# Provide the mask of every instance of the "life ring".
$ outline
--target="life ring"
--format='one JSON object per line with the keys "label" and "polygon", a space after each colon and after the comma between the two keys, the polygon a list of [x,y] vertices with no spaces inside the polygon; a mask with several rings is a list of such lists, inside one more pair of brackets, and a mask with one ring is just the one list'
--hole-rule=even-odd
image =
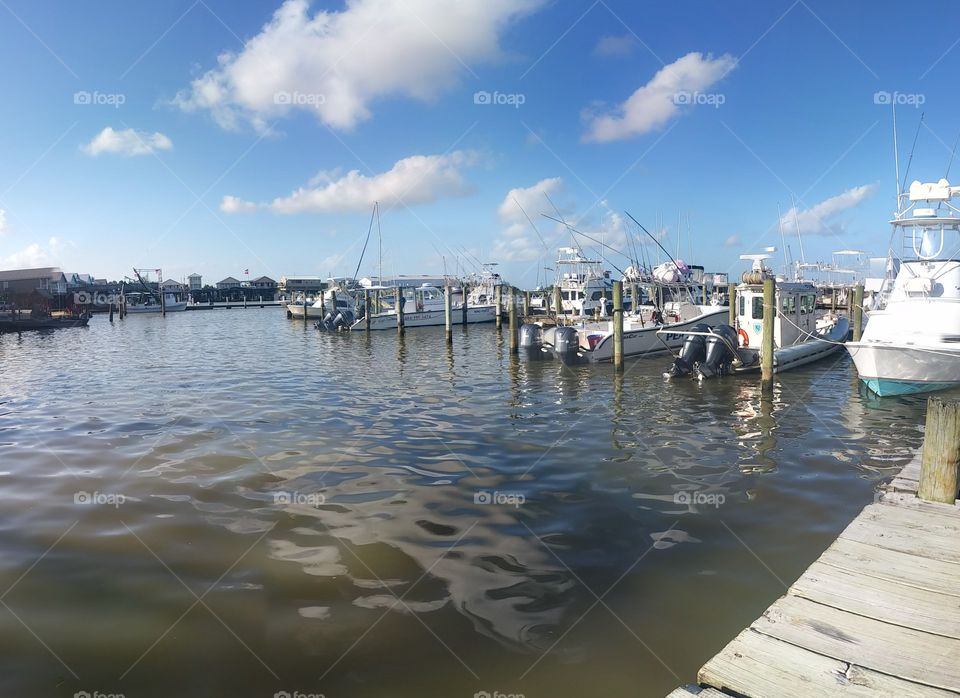
{"label": "life ring", "polygon": [[741,341],[741,347],[749,347],[749,337],[746,331],[742,328],[738,330],[738,335]]}

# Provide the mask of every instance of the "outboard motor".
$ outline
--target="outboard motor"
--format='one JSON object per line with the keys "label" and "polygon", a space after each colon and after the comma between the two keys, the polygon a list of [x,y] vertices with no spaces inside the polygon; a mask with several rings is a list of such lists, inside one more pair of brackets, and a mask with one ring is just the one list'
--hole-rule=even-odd
{"label": "outboard motor", "polygon": [[[694,369],[696,365],[705,360],[706,356],[706,345],[707,337],[700,335],[687,335],[678,358],[676,358],[669,370],[663,376],[668,377],[673,377],[687,375]],[[706,333],[710,331],[710,327],[702,323],[692,327],[690,331]]]}
{"label": "outboard motor", "polygon": [[519,339],[519,344],[520,348],[532,353],[537,352],[541,349],[543,342],[543,330],[542,326],[531,323],[527,323],[520,326]]}
{"label": "outboard motor", "polygon": [[736,347],[738,342],[738,333],[734,328],[728,325],[720,325],[712,328],[713,336],[706,337],[705,359],[697,368],[699,379],[707,378],[717,375],[724,375],[730,372],[731,365],[736,356],[731,347]]}
{"label": "outboard motor", "polygon": [[340,329],[345,327],[348,328],[354,323],[354,317],[352,312],[348,310],[340,311],[332,322],[332,329]]}
{"label": "outboard motor", "polygon": [[566,362],[576,362],[579,358],[579,338],[577,330],[572,327],[557,327],[555,333],[555,340],[554,349],[557,357]]}

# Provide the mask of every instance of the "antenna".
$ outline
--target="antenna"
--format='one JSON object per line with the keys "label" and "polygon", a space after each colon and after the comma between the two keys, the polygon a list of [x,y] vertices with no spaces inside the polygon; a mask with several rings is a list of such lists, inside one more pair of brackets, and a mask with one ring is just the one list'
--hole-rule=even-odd
{"label": "antenna", "polygon": [[781,239],[781,243],[784,248],[784,257],[785,271],[789,269],[789,264],[787,258],[787,246],[785,240],[783,229],[782,221],[782,217],[779,202],[777,202],[778,220],[779,231]]}
{"label": "antenna", "polygon": [[921,125],[922,125],[924,117],[924,113],[922,113],[918,124],[917,129],[908,160],[907,166],[905,171],[902,185],[900,187],[900,191],[906,189],[906,180],[908,176],[919,134]]}
{"label": "antenna", "polygon": [[895,162],[896,185],[897,189],[896,194],[896,212],[899,213],[900,209],[900,184],[899,161],[897,135],[895,99],[891,100],[892,112],[893,134],[893,139]]}
{"label": "antenna", "polygon": [[795,220],[795,224],[797,232],[798,240],[800,248],[800,254],[801,262],[805,264],[805,254],[803,249],[802,238],[799,224],[798,213],[798,209],[795,198],[791,197],[793,203],[793,207],[792,205]]}
{"label": "antenna", "polygon": [[383,274],[382,251],[382,232],[380,222],[379,203],[375,201],[375,208],[377,220],[379,247],[379,273],[378,286],[383,286]]}

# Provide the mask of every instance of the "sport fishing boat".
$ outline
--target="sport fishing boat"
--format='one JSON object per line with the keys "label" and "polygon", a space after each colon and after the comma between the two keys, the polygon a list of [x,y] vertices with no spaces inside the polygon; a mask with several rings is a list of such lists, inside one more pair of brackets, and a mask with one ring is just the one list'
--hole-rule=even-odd
{"label": "sport fishing boat", "polygon": [[763,283],[769,279],[775,279],[775,316],[773,322],[774,353],[773,370],[778,373],[817,361],[839,351],[850,330],[848,318],[828,314],[818,318],[816,309],[817,287],[812,282],[778,280],[763,263],[770,255],[740,255],[753,262],[751,270],[744,273],[737,289],[736,325],[720,324],[713,327],[699,326],[684,330],[659,330],[665,341],[680,337],[684,346],[664,376],[668,378],[692,374],[700,380],[714,376],[759,370],[764,316]]}
{"label": "sport fishing boat", "polygon": [[559,249],[556,285],[559,287],[562,313],[575,316],[589,316],[599,313],[606,315],[606,309],[611,308],[613,281],[610,277],[610,273],[603,270],[601,261],[587,259],[579,248],[565,247]]}
{"label": "sport fishing boat", "polygon": [[[444,290],[426,283],[419,287],[401,287],[399,297],[387,311],[379,313],[371,313],[369,318],[370,330],[396,329],[398,321],[397,314],[397,305],[403,314],[404,327],[444,326],[446,321]],[[470,305],[468,301],[466,311],[466,321],[471,324],[495,321],[496,315],[495,305]],[[452,319],[455,325],[463,321],[463,304],[452,305]],[[367,329],[366,317],[354,321],[350,329],[362,331]]]}
{"label": "sport fishing boat", "polygon": [[902,209],[898,200],[898,211],[891,223],[895,236],[900,232],[905,253],[884,308],[872,311],[861,341],[848,343],[847,348],[856,366],[861,380],[871,391],[881,396],[927,392],[960,385],[960,210],[950,201],[960,194],[960,187],[951,186],[945,178],[935,183],[913,182],[905,195],[909,203]]}

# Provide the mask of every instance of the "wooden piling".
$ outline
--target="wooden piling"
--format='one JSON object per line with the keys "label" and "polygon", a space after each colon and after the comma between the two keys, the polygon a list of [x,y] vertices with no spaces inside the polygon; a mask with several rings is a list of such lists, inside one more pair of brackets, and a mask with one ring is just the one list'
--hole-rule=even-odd
{"label": "wooden piling", "polygon": [[729,309],[728,324],[732,327],[736,328],[737,312],[737,284],[731,282],[728,286],[728,293]]}
{"label": "wooden piling", "polygon": [[364,305],[365,327],[368,332],[371,326],[371,315],[372,311],[371,302],[371,293],[369,289],[364,289]]}
{"label": "wooden piling", "polygon": [[853,341],[860,341],[862,335],[863,313],[863,304],[864,288],[863,284],[857,284],[854,291],[854,296],[852,314],[852,332]]}
{"label": "wooden piling", "polygon": [[165,295],[163,291],[162,283],[158,286],[160,298],[161,314],[164,318],[166,311],[165,302]]}
{"label": "wooden piling", "polygon": [[445,312],[445,335],[447,343],[452,343],[452,307],[451,290],[449,284],[445,288],[444,304]]}
{"label": "wooden piling", "polygon": [[307,300],[306,293],[304,293],[303,308],[303,322],[306,327],[308,320],[308,304]]}
{"label": "wooden piling", "polygon": [[465,284],[462,288],[461,318],[461,323],[463,327],[466,327],[468,320],[468,305],[469,287]]}
{"label": "wooden piling", "polygon": [[398,334],[403,335],[405,331],[404,322],[404,308],[405,300],[403,296],[402,289],[398,287],[396,290],[395,301],[395,307],[397,322]]}
{"label": "wooden piling", "polygon": [[517,315],[515,297],[515,290],[511,287],[508,299],[509,337],[509,349],[511,354],[517,354],[519,347],[518,338]]}
{"label": "wooden piling", "polygon": [[503,288],[501,284],[496,285],[494,290],[495,308],[495,325],[497,330],[502,329],[502,306]]}
{"label": "wooden piling", "polygon": [[948,402],[938,397],[932,397],[928,399],[925,431],[918,491],[918,497],[924,500],[949,504],[953,504],[958,494],[958,479],[960,479],[960,402],[954,401]]}
{"label": "wooden piling", "polygon": [[633,282],[630,286],[631,313],[635,315],[638,314],[640,306],[639,293],[639,285]]}
{"label": "wooden piling", "polygon": [[562,294],[561,289],[559,285],[554,285],[554,312],[557,319],[557,323],[559,324],[559,318],[563,313],[562,298]]}
{"label": "wooden piling", "polygon": [[832,288],[831,291],[831,311],[835,313],[837,309],[837,303],[838,299],[837,288]]}
{"label": "wooden piling", "polygon": [[622,281],[614,281],[613,286],[613,321],[614,343],[614,354],[613,359],[614,365],[618,370],[622,370],[624,349],[623,344],[623,330],[624,326],[623,309],[623,290]]}
{"label": "wooden piling", "polygon": [[762,385],[772,385],[774,369],[774,320],[776,315],[775,282],[772,278],[763,281],[763,303],[762,338],[760,352]]}
{"label": "wooden piling", "polygon": [[526,318],[530,316],[531,302],[531,291],[525,291],[524,295],[523,316]]}
{"label": "wooden piling", "polygon": [[109,306],[109,322],[113,323],[114,319],[114,304],[112,301]]}

